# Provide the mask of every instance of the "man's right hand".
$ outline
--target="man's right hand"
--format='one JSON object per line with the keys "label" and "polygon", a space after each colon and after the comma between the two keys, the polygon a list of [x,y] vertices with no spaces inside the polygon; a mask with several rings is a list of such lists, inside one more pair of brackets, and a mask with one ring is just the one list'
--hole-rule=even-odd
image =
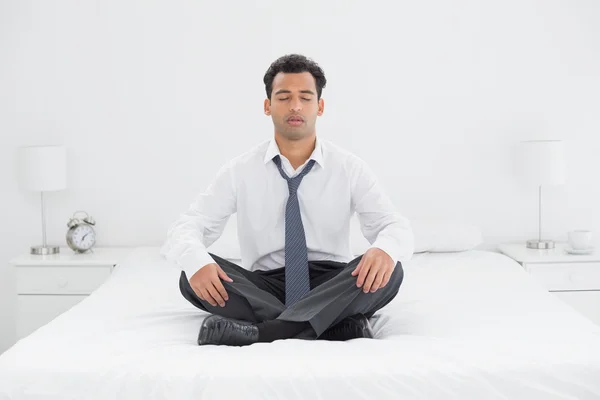
{"label": "man's right hand", "polygon": [[215,263],[211,263],[204,266],[197,271],[189,280],[190,285],[198,297],[214,306],[218,304],[223,307],[228,299],[228,295],[220,279],[230,282],[234,281],[223,271],[219,265]]}

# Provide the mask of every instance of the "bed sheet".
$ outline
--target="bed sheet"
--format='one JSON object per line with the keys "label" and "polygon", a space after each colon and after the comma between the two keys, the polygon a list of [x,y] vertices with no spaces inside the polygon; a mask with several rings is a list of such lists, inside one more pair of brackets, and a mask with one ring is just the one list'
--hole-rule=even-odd
{"label": "bed sheet", "polygon": [[454,253],[417,254],[404,266],[405,278],[398,296],[372,319],[376,340],[360,339],[343,342],[285,340],[242,347],[196,346],[197,331],[205,314],[182,298],[178,287],[179,269],[161,258],[158,247],[139,247],[118,266],[106,283],[78,305],[20,341],[0,356],[0,399],[255,399],[315,399],[324,398],[365,399],[600,399],[600,328],[545,291],[514,261],[499,253],[477,250]]}

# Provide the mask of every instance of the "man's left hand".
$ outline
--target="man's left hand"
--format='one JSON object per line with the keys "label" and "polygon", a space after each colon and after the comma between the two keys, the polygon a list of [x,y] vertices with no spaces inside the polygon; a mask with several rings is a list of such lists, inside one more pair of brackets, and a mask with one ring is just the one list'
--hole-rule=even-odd
{"label": "man's left hand", "polygon": [[371,248],[366,251],[358,265],[352,273],[352,277],[358,275],[357,284],[358,287],[363,287],[363,293],[374,292],[380,288],[385,287],[389,281],[395,266],[392,258],[384,251],[378,248]]}

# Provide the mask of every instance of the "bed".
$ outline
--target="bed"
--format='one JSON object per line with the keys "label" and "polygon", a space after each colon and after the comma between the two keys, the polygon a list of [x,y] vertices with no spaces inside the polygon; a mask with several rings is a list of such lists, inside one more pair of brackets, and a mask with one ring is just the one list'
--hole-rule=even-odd
{"label": "bed", "polygon": [[477,250],[449,253],[417,253],[405,266],[405,279],[398,296],[372,319],[376,340],[358,339],[346,342],[283,340],[268,344],[260,343],[245,347],[196,346],[198,327],[206,314],[192,306],[180,295],[178,287],[179,270],[160,257],[159,247],[140,247],[134,249],[100,288],[79,304],[22,340],[0,356],[0,399],[226,399],[230,398],[261,399],[600,399],[600,329],[536,284],[516,262],[496,252]]}

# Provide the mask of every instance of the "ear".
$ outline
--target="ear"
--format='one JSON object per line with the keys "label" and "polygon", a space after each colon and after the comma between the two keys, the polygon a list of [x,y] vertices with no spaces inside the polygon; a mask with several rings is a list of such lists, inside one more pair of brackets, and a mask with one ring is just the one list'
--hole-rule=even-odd
{"label": "ear", "polygon": [[270,107],[270,101],[267,97],[264,102],[264,111],[265,115],[269,115],[271,114]]}
{"label": "ear", "polygon": [[317,115],[320,116],[323,114],[324,110],[324,102],[323,98],[321,98],[318,103],[318,111]]}

